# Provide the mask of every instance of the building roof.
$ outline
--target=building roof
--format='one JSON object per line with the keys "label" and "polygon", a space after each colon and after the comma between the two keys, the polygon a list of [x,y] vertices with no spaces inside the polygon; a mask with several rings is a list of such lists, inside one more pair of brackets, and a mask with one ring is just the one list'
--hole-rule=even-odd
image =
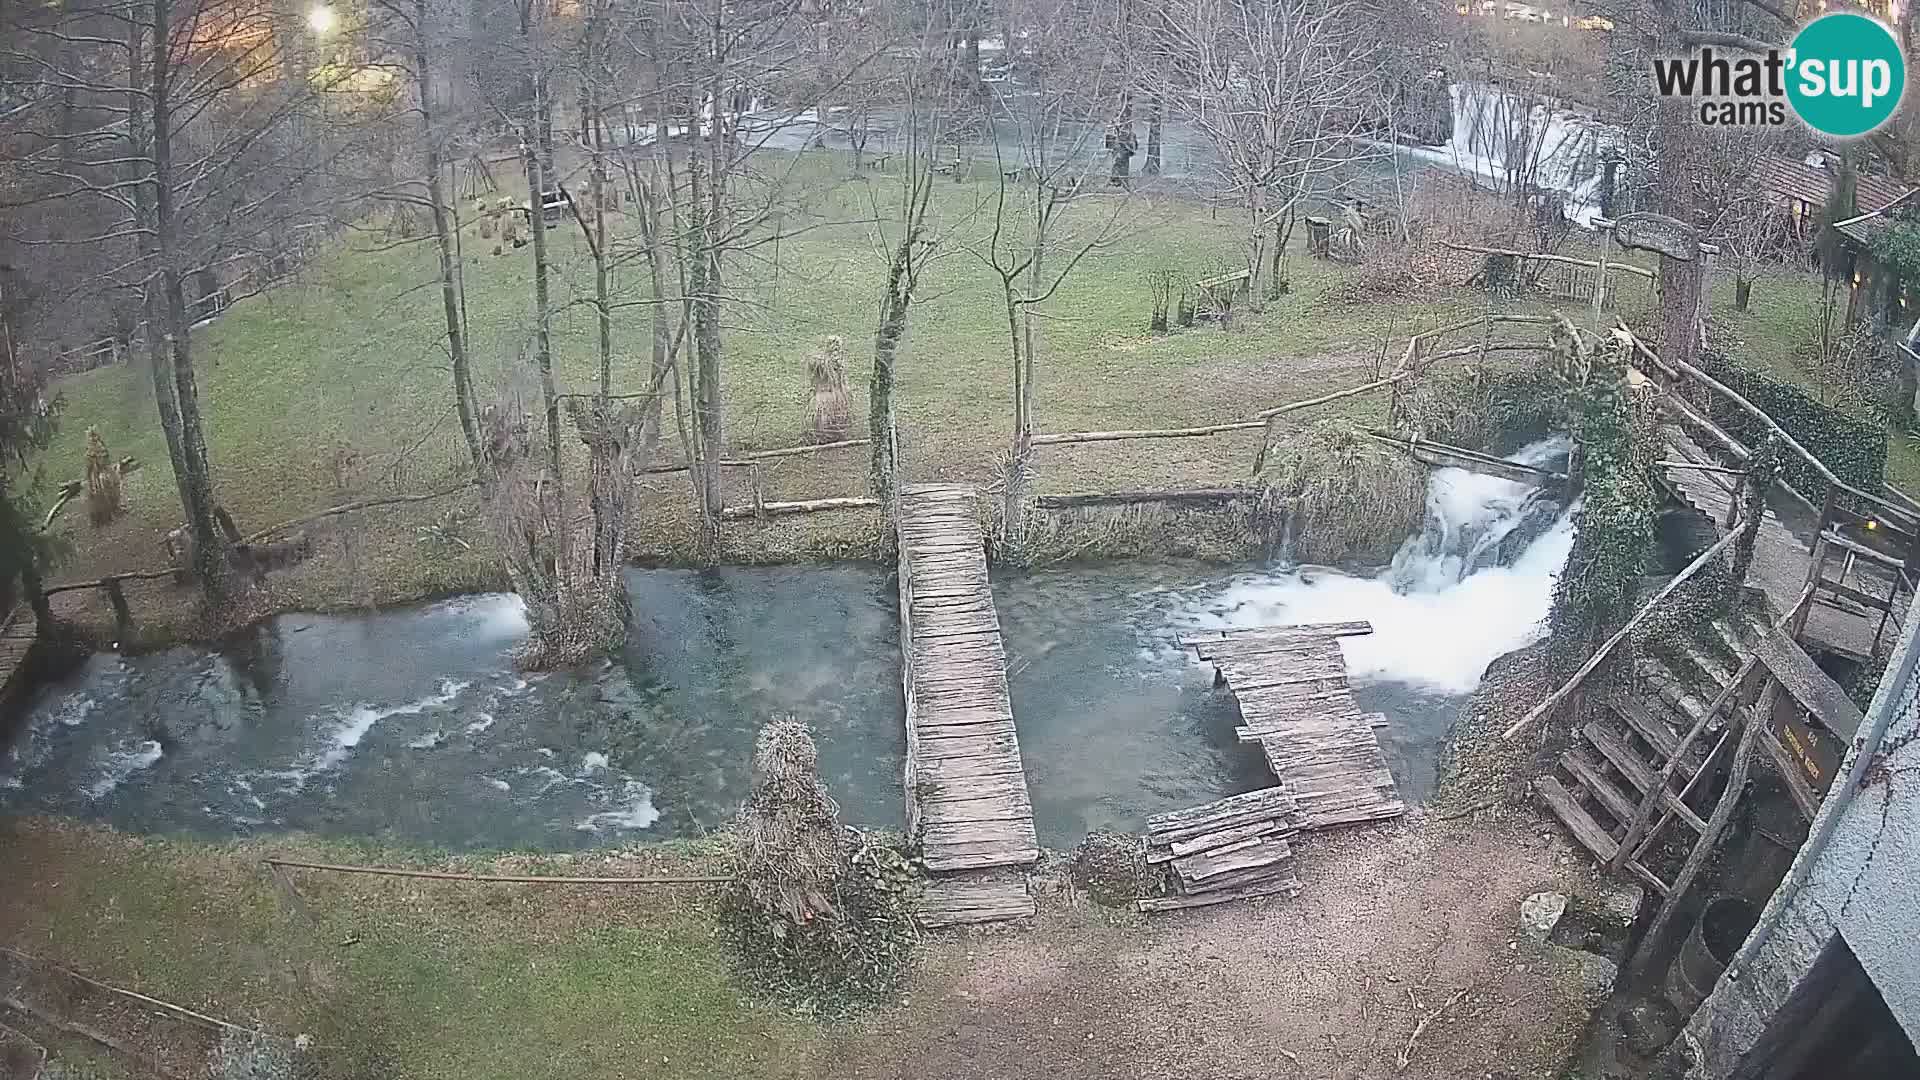
{"label": "building roof", "polygon": [[[1755,164],[1754,181],[1773,193],[1818,207],[1825,203],[1835,176],[1830,168],[1783,156],[1769,155]],[[1856,175],[1856,207],[1863,212],[1871,213],[1886,208],[1909,191],[1907,186],[1889,177]]]}
{"label": "building roof", "polygon": [[1892,212],[1908,206],[1920,207],[1920,187],[1909,190],[1878,209],[1835,223],[1833,228],[1845,239],[1863,249],[1871,247],[1880,232],[1884,230],[1892,219]]}

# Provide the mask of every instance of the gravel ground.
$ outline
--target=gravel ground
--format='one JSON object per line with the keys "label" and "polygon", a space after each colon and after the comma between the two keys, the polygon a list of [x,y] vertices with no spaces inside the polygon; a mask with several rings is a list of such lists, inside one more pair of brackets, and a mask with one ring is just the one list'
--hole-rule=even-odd
{"label": "gravel ground", "polygon": [[1550,825],[1524,810],[1502,810],[1450,822],[1434,818],[1305,838],[1297,846],[1303,893],[1296,899],[1154,917],[1116,916],[1071,899],[1051,901],[1033,932],[989,928],[946,937],[930,948],[911,1000],[839,1034],[814,1063],[819,1077],[1091,1078],[1438,1078],[1556,1076],[1597,1001],[1563,954],[1516,939],[1519,902],[1542,888],[1576,892],[1593,888],[1591,872]]}

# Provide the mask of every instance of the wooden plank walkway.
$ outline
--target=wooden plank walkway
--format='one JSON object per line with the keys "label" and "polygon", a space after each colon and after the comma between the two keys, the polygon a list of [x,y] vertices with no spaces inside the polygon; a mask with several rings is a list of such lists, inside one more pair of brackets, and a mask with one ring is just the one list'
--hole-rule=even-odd
{"label": "wooden plank walkway", "polygon": [[[1765,509],[1747,581],[1764,592],[1776,615],[1792,609],[1805,587],[1812,563],[1811,543],[1800,538],[1770,507]],[[1882,614],[1879,610],[1863,614],[1818,602],[1810,607],[1803,639],[1811,644],[1861,659],[1869,657]],[[1661,470],[1668,486],[1677,498],[1709,518],[1718,532],[1723,534],[1739,477],[1705,470],[1668,467]],[[1663,430],[1670,459],[1712,465],[1720,464],[1677,425],[1667,424]],[[1891,582],[1863,567],[1854,570],[1848,584],[1884,597]],[[1893,618],[1887,622],[1893,634],[1904,619],[1905,599],[1903,595]]]}
{"label": "wooden plank walkway", "polygon": [[1372,633],[1370,623],[1358,622],[1266,627],[1208,633],[1181,640],[1204,660],[1212,662],[1240,705],[1242,724],[1235,730],[1242,741],[1259,742],[1280,785],[1293,797],[1301,829],[1318,829],[1397,817],[1406,811],[1375,734],[1379,718],[1361,711],[1351,696],[1339,637]]}
{"label": "wooden plank walkway", "polygon": [[[1034,864],[1040,852],[1012,713],[1003,647],[990,587],[974,489],[961,485],[904,486],[899,492],[898,533],[907,748],[905,779],[909,837],[917,842],[924,865],[931,873],[985,872]],[[959,916],[1022,906],[1009,885],[995,889],[984,879],[972,887],[946,886],[931,895],[949,899],[923,912],[923,922],[937,923],[944,908]],[[1032,900],[1025,897],[1023,914],[1032,914]]]}

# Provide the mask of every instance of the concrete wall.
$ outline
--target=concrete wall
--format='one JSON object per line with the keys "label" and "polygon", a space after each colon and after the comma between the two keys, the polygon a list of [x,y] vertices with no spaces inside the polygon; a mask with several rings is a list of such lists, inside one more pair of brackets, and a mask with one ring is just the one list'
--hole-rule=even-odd
{"label": "concrete wall", "polygon": [[[1890,676],[1881,686],[1860,732],[1866,734],[1879,710],[1889,705],[1897,711],[1881,746],[1885,768],[1876,767],[1852,801],[1842,809],[1834,804],[1855,755],[1851,750],[1815,824],[1837,812],[1841,815],[1830,843],[1821,851],[1802,850],[1799,860],[1813,860],[1805,887],[1794,894],[1775,893],[1761,925],[1778,909],[1784,912],[1777,928],[1743,973],[1737,967],[1722,978],[1682,1035],[1697,1064],[1689,1076],[1712,1080],[1728,1076],[1835,932],[1841,934],[1912,1041],[1920,1047],[1920,677],[1895,687]],[[1905,625],[1888,670],[1898,671],[1904,654],[1920,647],[1920,604]]]}

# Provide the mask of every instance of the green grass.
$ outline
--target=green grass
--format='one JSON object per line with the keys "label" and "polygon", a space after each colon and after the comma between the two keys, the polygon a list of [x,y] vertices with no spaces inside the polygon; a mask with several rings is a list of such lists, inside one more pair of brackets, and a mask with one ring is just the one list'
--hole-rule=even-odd
{"label": "green grass", "polygon": [[[464,453],[452,411],[434,254],[425,241],[381,246],[364,233],[307,268],[299,282],[244,302],[193,337],[218,495],[247,532],[349,499],[431,489],[456,471]],[[1354,270],[1290,252],[1293,291],[1260,315],[1240,314],[1229,331],[1203,327],[1163,337],[1148,334],[1147,268],[1173,264],[1191,280],[1240,255],[1243,225],[1236,214],[1150,194],[1122,206],[1106,192],[1082,198],[1063,225],[1069,241],[1119,211],[1120,225],[1040,310],[1037,427],[1046,431],[1216,423],[1363,379],[1376,355],[1410,333],[1490,308],[1487,297],[1467,290],[1349,303],[1325,295]],[[846,339],[857,428],[863,424],[875,305],[885,271],[882,244],[868,218],[889,216],[898,178],[881,174],[854,181],[817,158],[798,167],[800,202],[782,212],[784,240],[752,246],[729,265],[724,389],[728,446],[734,451],[799,443],[808,399],[803,360],[833,334]],[[901,355],[898,398],[907,469],[914,478],[993,483],[1011,431],[1006,322],[995,277],[980,257],[991,233],[993,183],[939,181],[940,256],[929,266]],[[134,454],[145,466],[128,483],[128,514],[97,530],[76,510],[57,526],[74,548],[57,579],[149,568],[161,562],[160,540],[181,518],[143,364],[64,379],[62,431],[43,460],[56,481],[80,474],[87,428],[98,426],[114,455]],[[316,530],[318,557],[297,571],[274,575],[271,606],[320,608],[414,597],[498,584],[478,528],[456,531],[473,549],[424,542],[420,529],[455,503],[369,513]],[[527,362],[533,323],[529,247],[495,256],[469,223],[464,270],[476,378],[482,402],[535,393]],[[1038,457],[1036,489],[1054,491],[1220,482],[1246,475],[1253,438],[1049,448]],[[590,390],[596,379],[590,260],[575,228],[554,229],[554,347],[562,389]],[[783,559],[875,550],[879,535],[869,515],[839,513],[731,529],[727,559]],[[862,451],[785,460],[767,473],[769,499],[862,494]],[[660,477],[640,510],[640,557],[674,561],[688,556],[690,502],[683,477]],[[649,294],[636,261],[620,271],[614,336],[617,388],[636,390],[647,366]],[[1761,287],[1754,312],[1727,322],[1754,329],[1748,344],[1773,368],[1786,364],[1800,326],[1791,303],[1811,285],[1789,279]],[[135,614],[146,619],[184,593],[155,585],[135,597]],[[1348,415],[1376,418],[1379,402],[1339,405]],[[1904,445],[1897,476],[1920,473]],[[734,474],[730,501],[745,501],[745,475]]]}
{"label": "green grass", "polygon": [[[285,1035],[311,1034],[330,1080],[392,1075],[429,1080],[473,1078],[787,1076],[822,1033],[810,1023],[742,997],[714,935],[708,906],[694,890],[551,889],[466,885],[293,872],[298,898],[285,892],[259,862],[263,847],[134,838],[86,827],[17,821],[0,827],[0,854],[9,864],[3,939],[104,981]],[[419,859],[291,839],[272,846],[287,857],[393,863]],[[638,859],[614,856],[601,872],[622,873],[703,871],[697,858],[668,850]],[[167,1041],[182,1033],[149,1025],[145,1037]],[[484,868],[486,860],[468,860],[455,868]]]}

